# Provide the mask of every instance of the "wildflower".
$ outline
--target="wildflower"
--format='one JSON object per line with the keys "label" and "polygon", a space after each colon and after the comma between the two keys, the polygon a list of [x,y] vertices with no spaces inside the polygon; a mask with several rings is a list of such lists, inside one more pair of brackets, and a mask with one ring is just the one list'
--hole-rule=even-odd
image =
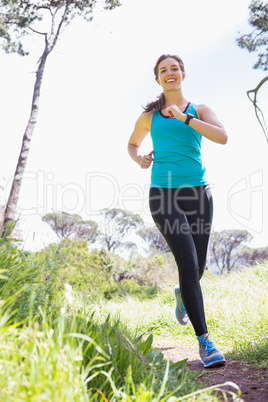
{"label": "wildflower", "polygon": [[71,293],[72,291],[72,286],[70,284],[66,283],[64,285],[66,292],[67,292]]}
{"label": "wildflower", "polygon": [[77,356],[73,359],[76,361],[82,361],[83,359],[83,357],[79,355],[80,356]]}
{"label": "wildflower", "polygon": [[70,305],[73,303],[72,287],[70,284],[64,284],[65,290],[65,296],[67,300]]}
{"label": "wildflower", "polygon": [[48,274],[45,279],[46,282],[50,277],[50,275]]}

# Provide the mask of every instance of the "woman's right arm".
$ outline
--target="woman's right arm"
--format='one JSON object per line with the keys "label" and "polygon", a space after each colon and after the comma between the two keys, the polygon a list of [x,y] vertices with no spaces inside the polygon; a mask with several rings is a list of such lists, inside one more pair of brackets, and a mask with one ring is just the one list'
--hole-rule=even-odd
{"label": "woman's right arm", "polygon": [[142,113],[138,119],[135,125],[134,130],[132,134],[128,143],[128,151],[131,157],[135,162],[139,164],[141,168],[146,169],[150,166],[153,160],[152,155],[154,151],[152,151],[147,155],[139,155],[139,149],[142,142],[146,136],[149,132],[151,127],[152,115],[152,111],[147,113]]}

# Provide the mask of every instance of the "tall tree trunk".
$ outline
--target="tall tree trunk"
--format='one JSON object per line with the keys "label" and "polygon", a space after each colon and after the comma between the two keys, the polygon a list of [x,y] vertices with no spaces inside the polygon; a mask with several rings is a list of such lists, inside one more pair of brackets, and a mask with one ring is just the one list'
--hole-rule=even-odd
{"label": "tall tree trunk", "polygon": [[46,43],[45,49],[41,57],[36,74],[36,78],[34,88],[31,110],[29,119],[23,137],[21,149],[18,160],[8,200],[5,208],[3,226],[10,224],[15,218],[19,195],[23,177],[26,165],[29,152],[31,139],[36,125],[39,108],[39,103],[41,86],[45,67],[48,55],[50,53],[47,41]]}
{"label": "tall tree trunk", "polygon": [[226,265],[227,273],[229,274],[231,271],[231,258],[232,248],[228,250],[226,260]]}
{"label": "tall tree trunk", "polygon": [[34,88],[30,117],[23,136],[22,145],[10,193],[4,213],[3,227],[15,220],[16,211],[19,197],[20,190],[29,152],[31,138],[37,121],[37,117],[39,109],[39,103],[41,86],[46,63],[48,56],[54,48],[58,40],[62,28],[66,22],[69,9],[71,2],[67,0],[65,6],[64,11],[58,23],[56,25],[56,15],[61,6],[56,9],[54,13],[51,12],[51,29],[49,38],[47,34],[41,33],[33,30],[34,32],[45,36],[45,47],[42,55],[39,61]]}

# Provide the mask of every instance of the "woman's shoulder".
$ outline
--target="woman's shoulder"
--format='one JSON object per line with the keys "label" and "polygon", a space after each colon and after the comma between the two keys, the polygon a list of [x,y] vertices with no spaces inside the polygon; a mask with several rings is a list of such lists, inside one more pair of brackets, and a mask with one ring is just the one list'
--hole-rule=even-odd
{"label": "woman's shoulder", "polygon": [[152,118],[154,111],[152,110],[148,112],[145,112],[147,111],[142,112],[141,116],[145,117],[143,118],[146,119],[150,119],[148,120],[152,119]]}
{"label": "woman's shoulder", "polygon": [[153,119],[153,114],[154,112],[153,111],[145,112],[145,111],[141,113],[140,118],[139,118],[142,123],[146,126],[150,128],[151,127],[152,117]]}
{"label": "woman's shoulder", "polygon": [[194,104],[194,105],[197,111],[198,110],[203,110],[208,108],[208,106],[204,104]]}
{"label": "woman's shoulder", "polygon": [[195,104],[195,108],[198,120],[199,119],[201,119],[203,114],[210,111],[212,110],[205,104]]}
{"label": "woman's shoulder", "polygon": [[141,131],[140,130],[149,132],[151,127],[152,118],[153,114],[152,112],[142,112],[138,118],[135,125],[135,130]]}

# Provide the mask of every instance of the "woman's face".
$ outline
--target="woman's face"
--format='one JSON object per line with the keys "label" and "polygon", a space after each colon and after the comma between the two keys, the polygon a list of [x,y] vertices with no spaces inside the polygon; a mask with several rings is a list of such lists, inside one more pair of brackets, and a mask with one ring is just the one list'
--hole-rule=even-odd
{"label": "woman's face", "polygon": [[173,90],[178,89],[181,85],[181,83],[184,79],[185,75],[181,70],[180,66],[177,60],[172,58],[167,58],[160,62],[158,68],[158,75],[156,81],[157,81],[159,85],[161,85],[164,90]]}

